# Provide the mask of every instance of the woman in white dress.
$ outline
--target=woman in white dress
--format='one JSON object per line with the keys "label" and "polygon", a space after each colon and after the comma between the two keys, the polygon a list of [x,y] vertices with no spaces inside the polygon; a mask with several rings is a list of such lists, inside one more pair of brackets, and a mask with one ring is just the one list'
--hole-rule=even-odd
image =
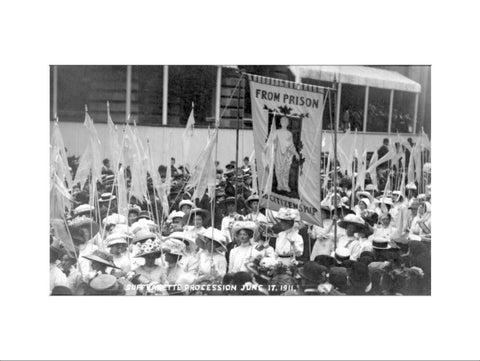
{"label": "woman in white dress", "polygon": [[283,116],[280,120],[281,129],[276,130],[274,135],[275,149],[275,159],[274,163],[275,167],[275,173],[277,180],[277,189],[280,191],[290,192],[289,181],[290,168],[292,163],[292,158],[294,157],[298,160],[301,158],[295,148],[292,133],[287,128],[289,124],[289,121],[287,117]]}
{"label": "woman in white dress", "polygon": [[204,226],[209,218],[209,213],[207,210],[196,208],[190,211],[191,222],[193,222],[193,225],[185,226],[185,235],[190,238],[195,239],[200,235],[206,230]]}
{"label": "woman in white dress", "polygon": [[209,227],[200,237],[204,243],[203,250],[199,254],[198,265],[196,270],[197,278],[197,283],[207,279],[212,279],[221,280],[226,273],[227,269],[227,264],[225,256],[226,246],[226,238],[220,230]]}
{"label": "woman in white dress", "polygon": [[194,272],[198,267],[198,257],[197,246],[194,238],[189,237],[185,232],[174,232],[168,236],[165,240],[174,239],[182,241],[185,245],[185,249],[182,257],[179,263],[180,267],[186,272]]}
{"label": "woman in white dress", "polygon": [[229,272],[234,273],[243,271],[247,271],[246,265],[249,261],[261,253],[256,251],[254,246],[252,244],[252,240],[256,226],[254,222],[250,221],[238,221],[233,224],[232,231],[234,237],[239,244],[239,246],[231,250],[229,257]]}

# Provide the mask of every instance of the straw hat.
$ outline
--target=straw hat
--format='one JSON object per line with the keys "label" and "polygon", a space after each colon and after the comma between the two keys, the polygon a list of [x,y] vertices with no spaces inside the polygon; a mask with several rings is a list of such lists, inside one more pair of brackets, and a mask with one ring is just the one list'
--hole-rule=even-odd
{"label": "straw hat", "polygon": [[253,235],[257,227],[254,221],[235,221],[232,226],[232,234],[235,235],[241,230],[245,230],[249,234],[250,238],[254,236]]}
{"label": "straw hat", "polygon": [[179,240],[185,243],[186,242],[188,242],[190,246],[194,245],[196,244],[195,239],[189,236],[184,232],[177,232],[179,231],[171,233],[167,238],[166,236],[165,240],[174,239]]}
{"label": "straw hat", "polygon": [[156,238],[155,234],[149,231],[144,229],[140,229],[140,230],[136,232],[133,241],[134,244],[140,242],[144,242],[150,239],[152,241],[156,239]]}
{"label": "straw hat", "polygon": [[183,208],[181,207],[185,205],[192,207],[190,208],[195,208],[195,206],[194,202],[193,202],[189,199],[186,199],[182,200],[179,204],[179,209]]}
{"label": "straw hat", "polygon": [[95,208],[94,207],[89,205],[90,204],[84,204],[80,205],[74,209],[74,216],[78,216],[84,213],[89,213],[87,214],[94,213]]}
{"label": "straw hat", "polygon": [[107,247],[110,247],[116,244],[128,244],[126,239],[126,235],[123,233],[114,231],[114,232],[107,237],[106,240]]}
{"label": "straw hat", "polygon": [[342,247],[338,247],[335,251],[335,259],[341,262],[345,261],[349,259],[351,254],[349,249]]}
{"label": "straw hat", "polygon": [[88,230],[92,229],[91,236],[92,238],[97,232],[98,234],[98,232],[100,228],[99,224],[93,220],[93,219],[86,216],[78,216],[68,222],[68,226],[71,233],[78,233],[77,230],[81,228],[84,228]]}
{"label": "straw hat", "polygon": [[109,267],[118,269],[120,268],[116,266],[113,261],[113,256],[110,254],[100,250],[96,250],[91,254],[86,256],[82,256],[82,257],[91,261],[100,263],[105,265]]}
{"label": "straw hat", "polygon": [[162,253],[162,246],[161,241],[157,239],[153,240],[152,239],[148,239],[147,241],[141,244],[139,252],[135,257],[140,258],[138,257],[152,256],[156,256],[157,259]]}
{"label": "straw hat", "polygon": [[226,250],[226,246],[227,242],[225,237],[222,231],[219,230],[211,227],[209,227],[203,232],[202,237],[205,238],[209,239],[216,243],[219,246]]}
{"label": "straw hat", "polygon": [[375,191],[376,189],[376,187],[372,184],[368,184],[365,186],[365,190],[368,191]]}
{"label": "straw hat", "polygon": [[358,201],[361,202],[362,202],[366,205],[367,209],[370,205],[370,200],[367,198],[362,198]]}
{"label": "straw hat", "polygon": [[128,224],[127,223],[127,218],[119,214],[114,213],[108,216],[103,219],[103,223],[107,225]]}
{"label": "straw hat", "polygon": [[382,203],[386,205],[394,206],[393,200],[389,197],[383,197],[383,196],[376,199],[376,202],[381,204]]}
{"label": "straw hat", "polygon": [[171,221],[172,221],[176,218],[183,218],[185,215],[185,213],[181,211],[174,211],[168,216],[168,220]]}
{"label": "straw hat", "polygon": [[124,235],[126,239],[133,239],[134,235],[133,234],[130,230],[129,226],[126,224],[117,224],[114,228],[112,232],[118,233],[122,233]]}
{"label": "straw hat", "polygon": [[184,255],[186,246],[185,246],[184,242],[178,239],[174,238],[170,238],[165,241],[163,245],[162,250],[166,253],[182,256]]}
{"label": "straw hat", "polygon": [[356,226],[358,229],[362,229],[363,231],[366,227],[367,229],[365,222],[361,217],[354,214],[347,214],[338,224],[339,227],[346,229],[348,225],[352,224]]}
{"label": "straw hat", "polygon": [[388,239],[381,237],[377,237],[372,239],[372,247],[375,249],[388,249],[392,248],[390,244],[389,243]]}
{"label": "straw hat", "polygon": [[292,220],[300,220],[300,218],[298,210],[290,208],[280,208],[276,217],[279,220],[285,220],[289,221]]}
{"label": "straw hat", "polygon": [[107,203],[116,199],[116,196],[112,195],[112,193],[103,193],[98,200],[99,203]]}
{"label": "straw hat", "polygon": [[108,292],[117,290],[119,286],[117,282],[117,280],[115,276],[107,274],[101,274],[92,279],[89,284],[90,288],[91,288],[96,291],[101,292]]}
{"label": "straw hat", "polygon": [[138,222],[133,223],[131,227],[130,228],[132,232],[132,233],[136,234],[139,230],[142,230],[155,231],[158,227],[154,221],[143,218],[142,218],[137,221]]}

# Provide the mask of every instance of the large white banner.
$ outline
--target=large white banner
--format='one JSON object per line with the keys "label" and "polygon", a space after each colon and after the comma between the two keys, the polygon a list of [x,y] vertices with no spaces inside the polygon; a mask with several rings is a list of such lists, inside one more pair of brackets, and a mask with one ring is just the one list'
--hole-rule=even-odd
{"label": "large white banner", "polygon": [[[320,201],[321,138],[324,92],[322,88],[252,75],[249,75],[251,98],[254,141],[259,181],[260,205],[275,210],[284,207],[299,209],[302,220],[319,225],[321,220]],[[270,172],[269,163],[273,163],[273,172]],[[271,181],[271,189],[264,184]]]}

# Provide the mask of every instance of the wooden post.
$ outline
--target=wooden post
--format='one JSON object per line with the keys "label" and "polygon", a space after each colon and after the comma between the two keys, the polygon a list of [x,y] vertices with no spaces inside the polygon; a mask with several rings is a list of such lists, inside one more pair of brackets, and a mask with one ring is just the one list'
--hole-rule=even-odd
{"label": "wooden post", "polygon": [[220,119],[221,99],[221,92],[222,72],[222,67],[218,65],[217,70],[216,91],[215,112],[215,123],[217,128],[220,124]]}
{"label": "wooden post", "polygon": [[132,67],[131,65],[127,65],[126,85],[126,121],[128,122],[129,119],[131,114],[131,85],[132,71]]}
{"label": "wooden post", "polygon": [[419,97],[419,93],[416,93],[415,98],[414,116],[413,123],[413,134],[416,134],[417,120],[418,111]]}
{"label": "wooden post", "polygon": [[365,95],[364,111],[363,124],[363,132],[366,132],[367,128],[367,121],[368,109],[369,91],[369,86],[366,86]]}
{"label": "wooden post", "polygon": [[162,118],[162,125],[167,125],[168,107],[168,83],[169,77],[168,66],[164,64],[163,69],[163,87]]}
{"label": "wooden post", "polygon": [[335,123],[335,131],[339,132],[338,131],[340,118],[340,113],[341,109],[340,105],[341,101],[342,83],[338,83],[338,86],[336,94],[336,104]]}
{"label": "wooden post", "polygon": [[58,96],[58,72],[57,65],[54,65],[53,68],[53,95],[53,104],[52,108],[53,119],[57,119],[58,107],[58,102],[57,104]]}
{"label": "wooden post", "polygon": [[394,94],[394,90],[392,89],[390,93],[389,113],[388,118],[388,133],[392,132],[391,131],[392,116],[393,112],[393,104]]}

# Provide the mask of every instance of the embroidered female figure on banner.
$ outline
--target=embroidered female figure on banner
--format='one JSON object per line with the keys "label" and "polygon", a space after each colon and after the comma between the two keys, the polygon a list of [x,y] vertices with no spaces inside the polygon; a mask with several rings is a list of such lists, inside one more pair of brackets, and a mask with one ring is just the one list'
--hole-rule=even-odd
{"label": "embroidered female figure on banner", "polygon": [[287,128],[289,124],[289,119],[285,116],[280,117],[280,129],[277,129],[274,135],[275,149],[275,173],[277,181],[277,190],[282,191],[291,192],[289,185],[289,180],[290,170],[293,158],[294,156],[300,162],[300,157],[295,148],[292,133]]}
{"label": "embroidered female figure on banner", "polygon": [[[299,198],[298,191],[298,177],[302,172],[303,164],[305,160],[301,152],[303,148],[301,137],[302,120],[309,117],[309,113],[301,114],[292,114],[292,109],[286,106],[272,109],[264,105],[264,110],[268,111],[268,134],[264,150],[264,161],[267,173],[271,177],[272,191],[294,198]],[[270,172],[268,164],[271,160],[274,169]]]}

